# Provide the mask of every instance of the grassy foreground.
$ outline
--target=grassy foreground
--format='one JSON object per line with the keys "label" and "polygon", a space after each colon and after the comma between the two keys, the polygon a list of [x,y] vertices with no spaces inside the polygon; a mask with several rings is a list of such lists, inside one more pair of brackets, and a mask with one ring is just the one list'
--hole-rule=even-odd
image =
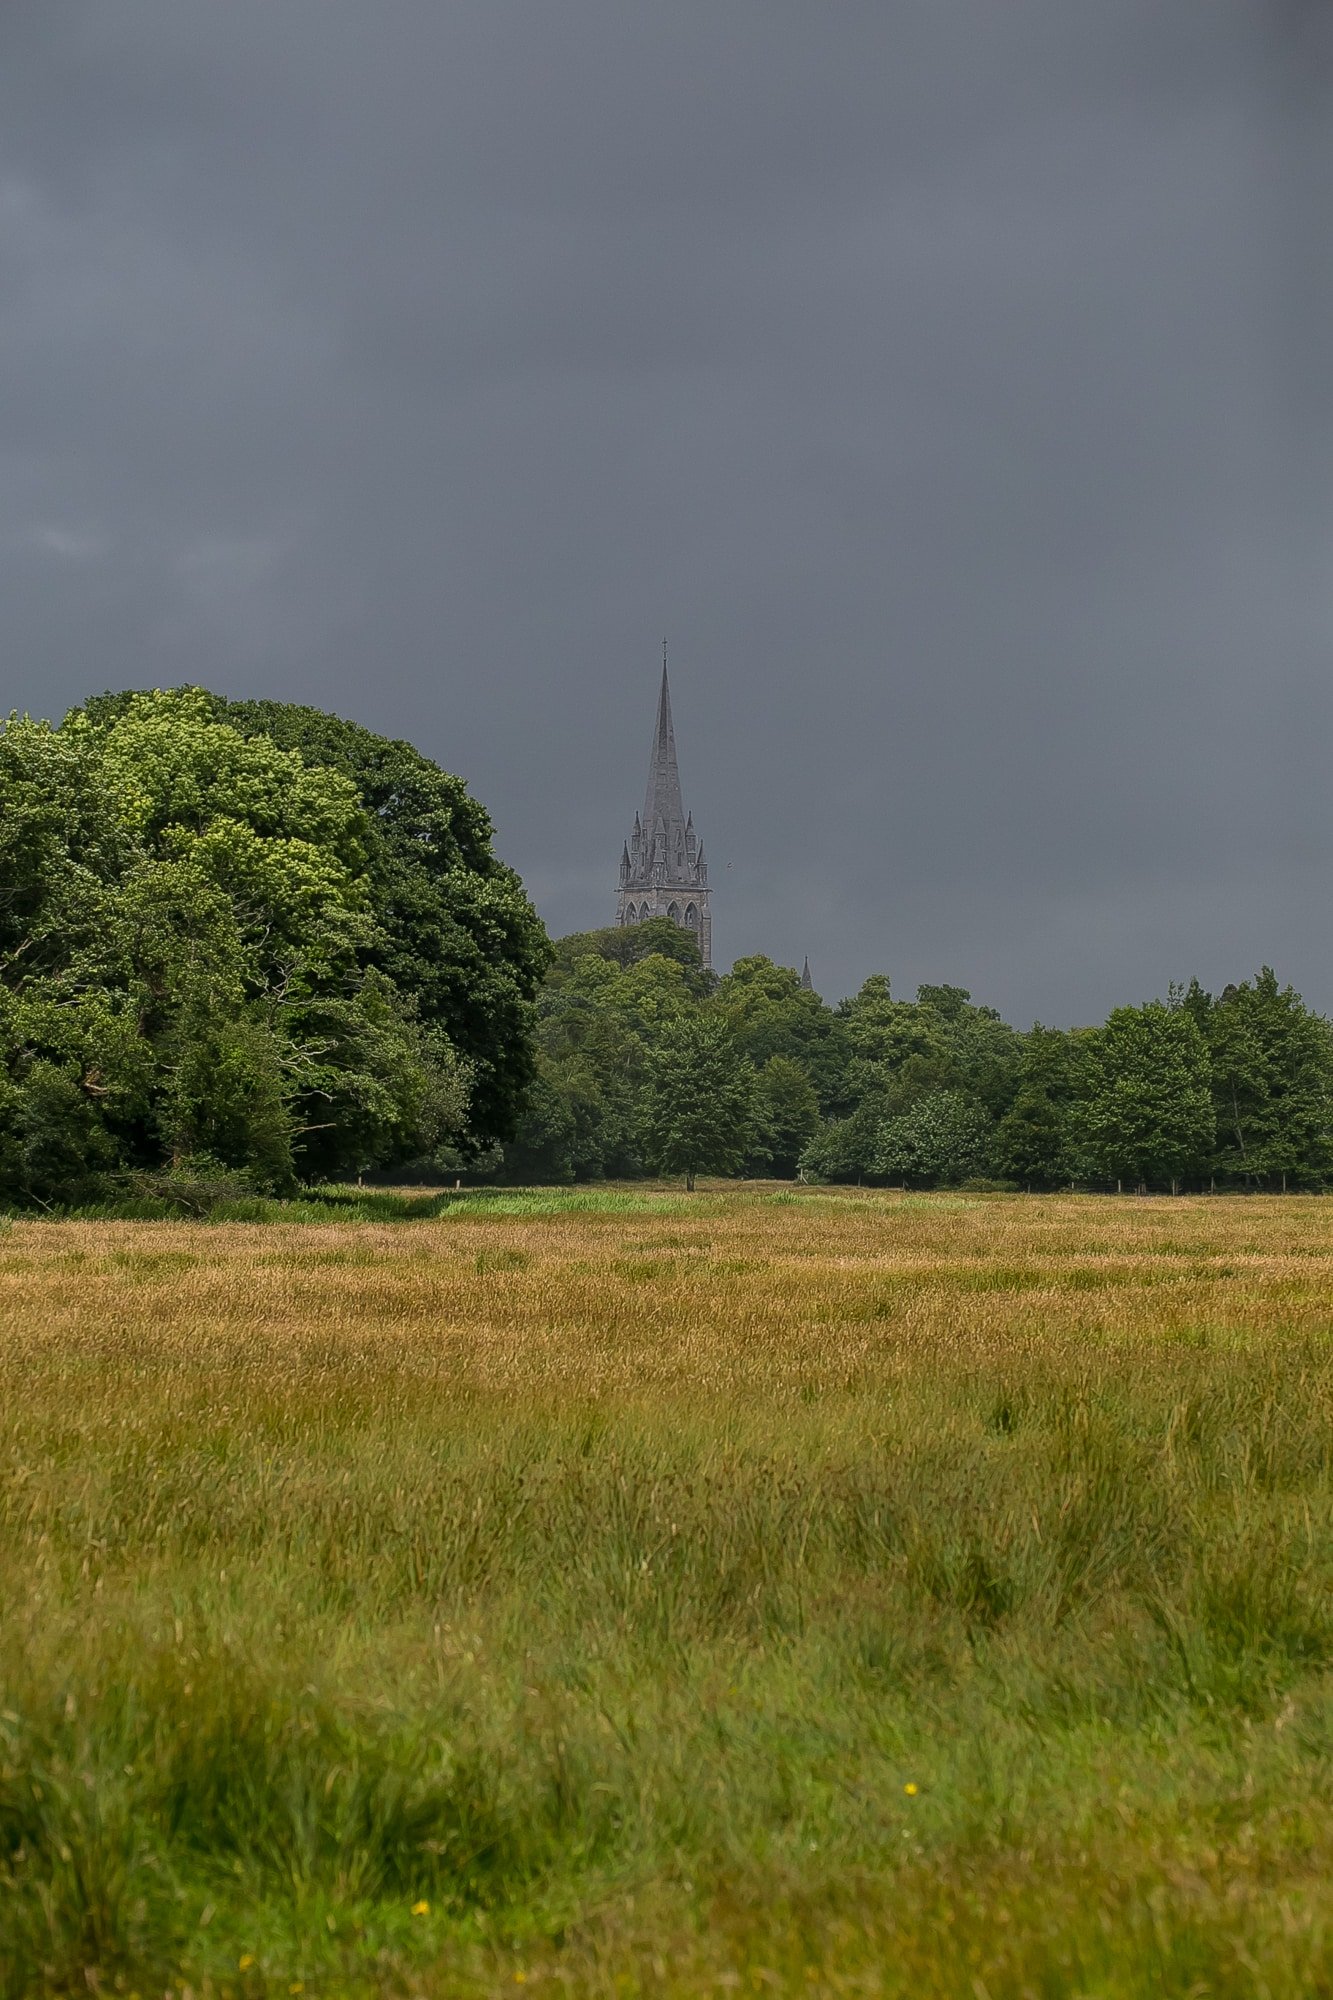
{"label": "grassy foreground", "polygon": [[765,1993],[968,1996],[1324,1994],[1333,1991],[1333,1203],[716,1192],[460,1201],[417,1221],[294,1224],[18,1223],[0,1239],[0,1993],[234,1994]]}

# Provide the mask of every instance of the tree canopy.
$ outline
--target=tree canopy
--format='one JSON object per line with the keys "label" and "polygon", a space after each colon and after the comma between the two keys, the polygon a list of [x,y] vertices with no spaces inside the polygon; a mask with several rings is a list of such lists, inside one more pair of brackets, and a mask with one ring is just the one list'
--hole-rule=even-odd
{"label": "tree canopy", "polygon": [[[99,698],[54,727],[14,716],[0,734],[0,1199],[49,1204],[91,1199],[138,1173],[230,1171],[265,1189],[391,1162],[448,1144],[477,1146],[511,1131],[531,1070],[531,998],[549,956],[542,931],[514,876],[490,857],[488,824],[461,786],[404,745],[385,745],[381,764],[397,766],[399,814],[358,774],[352,757],[319,763],[319,750],[354,743],[372,765],[378,740],[330,718],[323,743],[310,710],[308,729],[241,727],[232,706],[197,688]],[[417,786],[416,836],[402,823],[409,774]]]}
{"label": "tree canopy", "polygon": [[532,1181],[714,1171],[912,1186],[1325,1188],[1333,1184],[1333,1029],[1269,968],[1212,996],[1196,982],[1085,1028],[1016,1030],[958,985],[928,984],[900,1000],[882,972],[833,1008],[768,956],[748,954],[719,978],[701,964],[695,937],[664,918],[548,939],[516,875],[494,856],[488,817],[463,784],[411,747],[306,706],[231,700],[185,688],[97,696],[57,726],[14,716],[0,732],[0,1202],[53,1206],[94,1200],[142,1176],[236,1174],[258,1189],[433,1159]]}
{"label": "tree canopy", "polygon": [[[923,984],[911,1000],[898,1000],[884,974],[871,975],[853,997],[831,1008],[789,969],[759,954],[743,958],[718,980],[703,970],[690,935],[659,918],[642,925],[582,933],[555,942],[553,965],[538,999],[538,1075],[519,1134],[496,1165],[511,1178],[575,1179],[652,1171],[644,1112],[657,1048],[696,1022],[724,1028],[717,1059],[751,1070],[749,1142],[726,1171],[920,1187],[974,1185],[1017,1188],[1328,1185],[1333,1178],[1333,1031],[1269,970],[1213,999],[1196,984],[1143,1007],[1116,1009],[1102,1027],[1016,1030],[958,985]],[[653,1083],[656,1120],[664,1085]]]}
{"label": "tree canopy", "polygon": [[1094,1179],[1158,1186],[1201,1174],[1210,1163],[1216,1126],[1206,1045],[1193,1014],[1181,1007],[1154,1002],[1144,1006],[1118,1008],[1088,1041],[1086,1086],[1074,1105],[1071,1136],[1073,1156]]}
{"label": "tree canopy", "polygon": [[[532,1003],[550,959],[550,942],[516,874],[493,854],[490,818],[461,782],[410,745],[311,707],[271,701],[235,701],[193,690],[185,691],[234,737],[299,761],[331,794],[351,797],[358,809],[362,892],[374,922],[361,939],[361,963],[384,973],[398,993],[410,997],[422,1025],[441,1031],[468,1067],[470,1094],[466,1136],[479,1143],[512,1135],[533,1068]],[[113,719],[139,697],[119,695],[95,698],[84,711],[93,727]]]}
{"label": "tree canopy", "polygon": [[744,1162],[752,1144],[755,1084],[753,1066],[737,1049],[726,1024],[718,1018],[694,1017],[674,1022],[658,1036],[646,1059],[642,1111],[644,1157],[658,1173],[685,1175],[687,1189],[694,1189],[697,1173],[735,1174]]}

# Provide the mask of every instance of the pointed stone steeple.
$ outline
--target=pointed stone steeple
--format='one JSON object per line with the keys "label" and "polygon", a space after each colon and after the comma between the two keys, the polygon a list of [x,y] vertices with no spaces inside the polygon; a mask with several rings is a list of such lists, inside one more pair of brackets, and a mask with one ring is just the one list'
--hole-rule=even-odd
{"label": "pointed stone steeple", "polygon": [[813,991],[813,982],[810,969],[808,954],[804,961],[804,965],[800,983],[802,991]]}
{"label": "pointed stone steeple", "polygon": [[627,850],[628,862],[622,857],[616,921],[623,925],[643,922],[650,917],[664,916],[696,935],[704,965],[711,965],[711,920],[706,859],[691,818],[683,808],[664,644],[662,674],[642,820],[637,814]]}
{"label": "pointed stone steeple", "polygon": [[677,760],[666,662],[664,658],[660,688],[657,719],[650,763],[643,820],[645,830],[656,831],[660,823],[668,830],[670,848],[674,850],[674,831],[679,826],[683,829],[685,820]]}

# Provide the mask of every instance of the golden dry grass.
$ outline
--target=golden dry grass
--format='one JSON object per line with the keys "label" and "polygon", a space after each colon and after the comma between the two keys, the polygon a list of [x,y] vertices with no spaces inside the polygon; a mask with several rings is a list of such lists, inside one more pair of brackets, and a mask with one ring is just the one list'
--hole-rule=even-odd
{"label": "golden dry grass", "polygon": [[1328,1992],[1333,1512],[1330,1489],[1332,1204],[1321,1201],[934,1197],[719,1189],[460,1203],[437,1220],[398,1224],[17,1223],[0,1242],[0,1961],[14,1967],[7,1990],[491,1992],[540,1983],[585,1993],[775,1990],[905,1994]]}

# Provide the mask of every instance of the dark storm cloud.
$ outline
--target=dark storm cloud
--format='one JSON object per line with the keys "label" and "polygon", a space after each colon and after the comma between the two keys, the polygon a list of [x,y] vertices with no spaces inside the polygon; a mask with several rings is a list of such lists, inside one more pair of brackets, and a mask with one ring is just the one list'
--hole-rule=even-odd
{"label": "dark storm cloud", "polygon": [[810,957],[830,994],[883,967],[905,993],[920,979],[956,978],[1018,1018],[1085,1018],[1194,970],[1215,983],[1269,960],[1332,1006],[1328,505],[1329,35],[1322,7],[1223,0],[874,0],[873,4],[455,0],[11,0],[0,16],[0,554],[11,703],[53,713],[98,686],[181,681],[316,701],[416,741],[474,784],[553,929],[603,922],[647,757],[659,633],[669,632],[685,788],[713,857],[719,950]]}

